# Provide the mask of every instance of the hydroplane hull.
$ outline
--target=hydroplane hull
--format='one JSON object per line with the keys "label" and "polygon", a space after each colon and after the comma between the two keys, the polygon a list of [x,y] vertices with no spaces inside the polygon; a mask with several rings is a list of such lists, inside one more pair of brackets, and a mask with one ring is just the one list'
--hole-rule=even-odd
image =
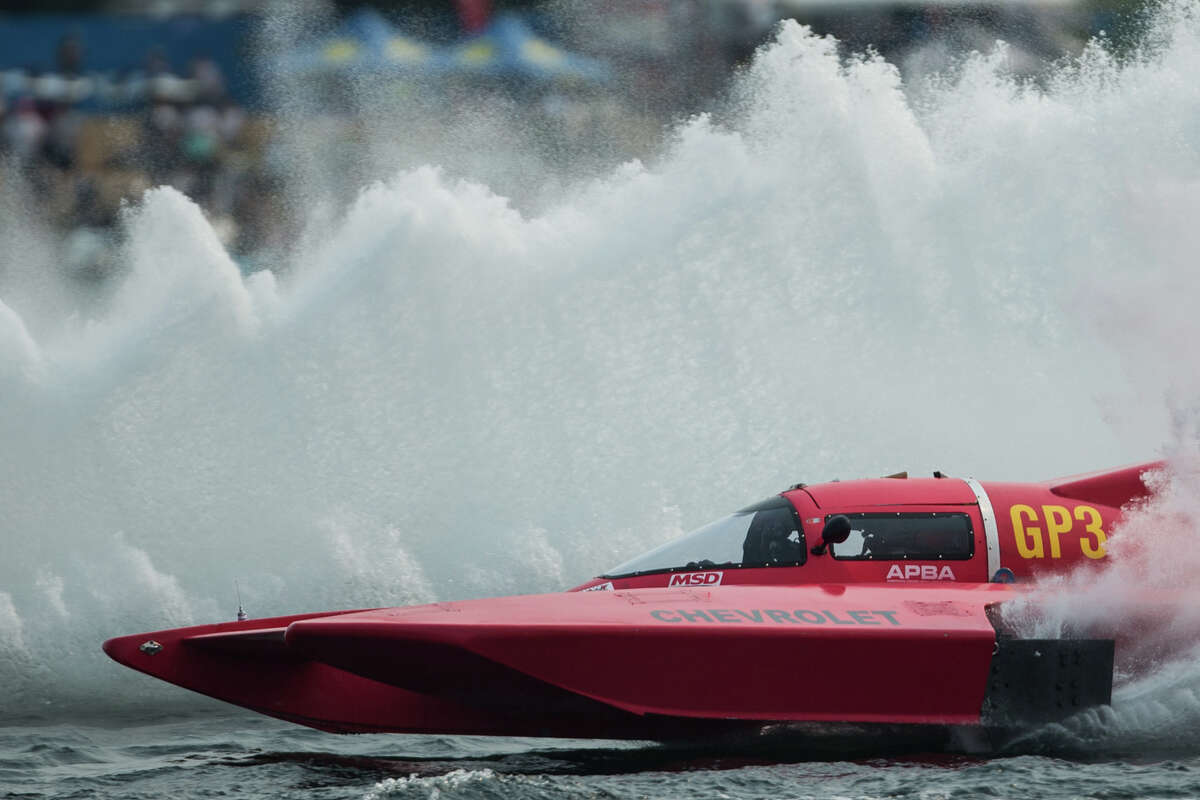
{"label": "hydroplane hull", "polygon": [[1163,465],[1154,463],[1040,483],[990,483],[945,477],[872,479],[797,486],[622,564],[570,592],[252,620],[119,637],[105,642],[104,650],[120,663],[174,684],[276,717],[335,732],[392,732],[674,739],[780,723],[1017,728],[1059,718],[1110,700],[1116,645],[1126,649],[1129,664],[1158,657],[1139,643],[1137,633],[1152,628],[1160,601],[1146,605],[1147,624],[1077,626],[1061,639],[1020,639],[1006,629],[997,608],[1033,587],[1040,577],[1082,567],[1101,568],[1108,556],[1107,541],[1125,506],[1149,495],[1144,474]]}
{"label": "hydroplane hull", "polygon": [[[267,714],[326,730],[657,738],[683,736],[724,728],[782,722],[845,722],[917,725],[983,725],[999,640],[986,608],[1013,593],[1005,584],[979,584],[948,588],[914,586],[846,585],[652,589],[527,596],[239,622],[122,637],[105,643],[105,651],[119,662],[169,682]],[[1093,694],[1073,698],[1076,705],[1108,700]]]}

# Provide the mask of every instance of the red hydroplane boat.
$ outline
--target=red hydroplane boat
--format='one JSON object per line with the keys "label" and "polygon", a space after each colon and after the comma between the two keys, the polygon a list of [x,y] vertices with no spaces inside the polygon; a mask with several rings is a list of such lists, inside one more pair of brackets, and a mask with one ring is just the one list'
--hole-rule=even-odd
{"label": "red hydroplane boat", "polygon": [[1107,559],[1106,541],[1124,506],[1149,494],[1143,476],[1163,464],[1152,463],[1041,483],[997,483],[947,477],[871,479],[797,486],[639,556],[568,592],[237,621],[119,637],[105,642],[104,651],[121,664],[197,692],[279,718],[333,732],[399,732],[663,739],[792,722],[1016,728],[1059,718],[1111,700],[1115,632],[1083,631],[1078,638],[1022,639],[1007,629],[997,609],[1040,577]]}

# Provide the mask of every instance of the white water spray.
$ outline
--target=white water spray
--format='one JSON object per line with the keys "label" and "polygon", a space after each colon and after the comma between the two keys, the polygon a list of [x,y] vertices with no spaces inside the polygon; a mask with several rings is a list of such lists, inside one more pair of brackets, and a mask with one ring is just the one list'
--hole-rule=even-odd
{"label": "white water spray", "polygon": [[[1200,640],[1200,552],[1194,545],[1200,527],[1200,373],[1187,363],[1187,347],[1200,336],[1200,322],[1194,311],[1200,288],[1194,262],[1200,240],[1186,219],[1200,207],[1200,179],[1194,159],[1176,162],[1176,155],[1196,151],[1200,124],[1196,93],[1190,90],[1178,113],[1143,129],[1143,140],[1156,143],[1145,153],[1144,176],[1123,175],[1119,188],[1125,199],[1126,229],[1140,232],[1136,238],[1113,242],[1122,252],[1113,268],[1080,283],[1073,293],[1093,332],[1117,354],[1131,401],[1110,407],[1106,416],[1118,425],[1150,409],[1164,410],[1167,428],[1162,447],[1166,460],[1163,471],[1148,476],[1154,496],[1130,507],[1109,541],[1109,556],[1102,571],[1087,567],[1046,585],[1030,602],[1010,609],[1007,617],[1028,635],[1057,636],[1066,628],[1138,619],[1143,632],[1117,648],[1118,673],[1112,708],[1091,711],[1033,737],[1053,743],[1128,749],[1187,747],[1178,735],[1200,723]],[[1147,109],[1155,107],[1187,72],[1200,66],[1198,7],[1193,3],[1166,4],[1151,36],[1167,45],[1153,58],[1121,67],[1094,50],[1066,82],[1104,114],[1119,102]]]}
{"label": "white water spray", "polygon": [[[321,237],[306,237],[278,283],[269,272],[242,279],[197,208],[173,190],[153,190],[126,219],[128,276],[93,319],[47,318],[10,263],[0,284],[0,500],[5,511],[0,581],[0,711],[178,696],[106,661],[98,647],[106,636],[233,617],[228,588],[236,576],[255,615],[564,588],[682,531],[797,481],[936,469],[991,478],[1046,477],[1146,458],[1167,438],[1169,370],[1122,371],[1126,354],[1163,364],[1184,345],[1167,335],[1147,345],[1136,322],[1157,319],[1163,303],[1185,304],[1194,233],[1182,223],[1197,208],[1200,35],[1190,4],[1163,13],[1167,41],[1156,55],[1122,68],[1097,49],[1043,91],[1005,78],[1001,57],[978,57],[914,109],[893,67],[877,58],[840,63],[833,44],[789,23],[739,83],[740,112],[726,121],[700,117],[677,127],[656,163],[628,163],[529,217],[480,184],[449,179],[433,167],[404,171],[368,187]],[[1129,291],[1149,270],[1163,280],[1167,296]]]}

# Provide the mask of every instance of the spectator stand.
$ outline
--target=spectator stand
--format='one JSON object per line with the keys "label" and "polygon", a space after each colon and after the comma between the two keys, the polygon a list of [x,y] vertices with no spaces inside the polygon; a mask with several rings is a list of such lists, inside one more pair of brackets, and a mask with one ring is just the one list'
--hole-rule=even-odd
{"label": "spectator stand", "polygon": [[158,183],[176,186],[203,206],[232,249],[252,244],[239,239],[234,213],[252,187],[261,183],[256,174],[267,130],[266,121],[249,115],[259,100],[243,56],[252,28],[249,17],[216,20],[198,17],[150,18],[90,15],[37,15],[6,18],[0,29],[0,154],[22,171],[29,198],[45,216],[64,231],[67,269],[81,278],[103,278],[113,262],[105,257],[122,201]]}

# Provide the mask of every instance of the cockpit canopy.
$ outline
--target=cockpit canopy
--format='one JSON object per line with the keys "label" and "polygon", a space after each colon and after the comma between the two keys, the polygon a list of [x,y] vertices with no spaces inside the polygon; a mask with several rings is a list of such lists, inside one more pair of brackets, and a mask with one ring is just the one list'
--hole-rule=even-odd
{"label": "cockpit canopy", "polygon": [[647,573],[720,568],[783,566],[799,566],[806,561],[806,548],[800,520],[791,502],[781,495],[772,497],[718,520],[611,569],[602,577],[615,578]]}

